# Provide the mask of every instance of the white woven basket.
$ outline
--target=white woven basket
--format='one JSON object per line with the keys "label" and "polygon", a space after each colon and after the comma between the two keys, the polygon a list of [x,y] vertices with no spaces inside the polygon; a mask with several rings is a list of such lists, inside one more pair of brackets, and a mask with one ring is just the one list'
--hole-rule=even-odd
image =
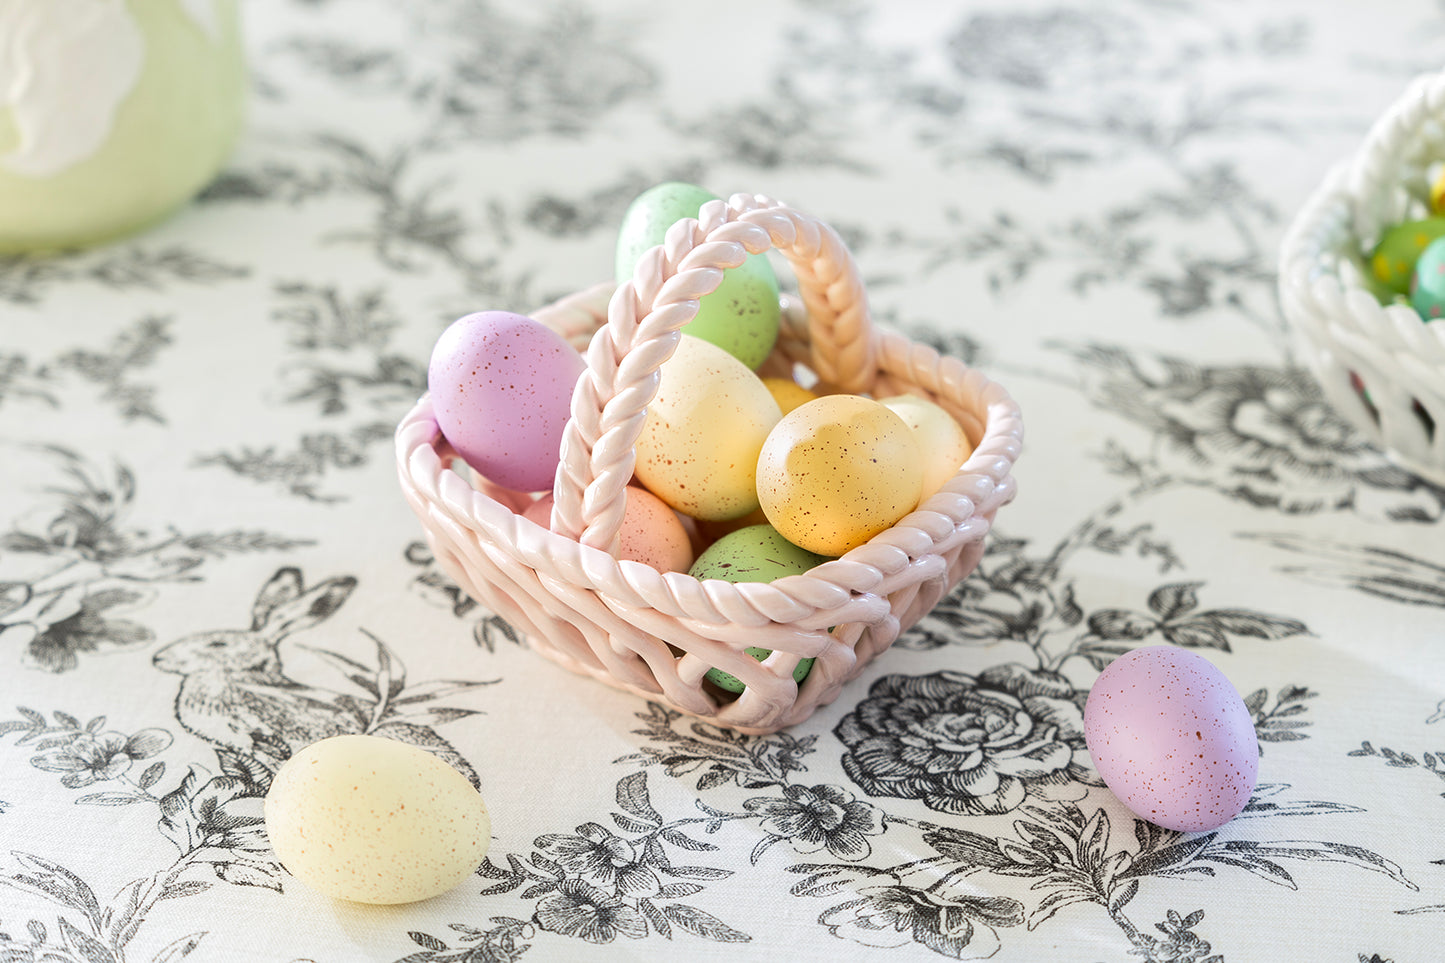
{"label": "white woven basket", "polygon": [[1357,154],[1336,166],[1306,203],[1286,233],[1280,256],[1279,291],[1284,314],[1299,336],[1305,358],[1334,408],[1399,465],[1438,485],[1445,485],[1445,323],[1427,323],[1407,304],[1381,305],[1365,284],[1368,254],[1389,226],[1427,216],[1432,166],[1445,161],[1445,72],[1418,78],[1371,128]]}
{"label": "white woven basket", "polygon": [[[632,279],[615,288],[601,284],[533,314],[576,342],[588,339],[587,369],[575,389],[554,489],[552,532],[518,515],[532,498],[478,480],[475,487],[450,467],[456,457],[441,435],[425,395],[397,427],[396,448],[401,485],[441,566],[472,597],[525,633],[535,651],[578,672],[743,732],[764,733],[803,721],[976,567],[993,516],[1016,492],[1011,470],[1022,444],[1020,410],[1003,388],[955,360],[898,335],[874,330],[854,261],[833,229],[815,219],[762,196],[736,195],[672,226],[664,243],[643,255]],[[718,287],[724,269],[773,246],[787,256],[798,278],[802,301],[784,297],[782,332],[764,371],[788,371],[801,362],[818,375],[825,390],[921,395],[940,402],[963,426],[976,450],[948,485],[892,528],[843,556],[800,575],[761,584],[703,580],[614,557],[626,486],[633,473],[635,442],[658,384],[658,368],[673,352],[701,297]],[[733,700],[703,680],[714,666],[742,680],[747,689]],[[804,657],[817,660],[800,687],[791,674]],[[761,664],[744,652],[750,645],[774,650]]]}

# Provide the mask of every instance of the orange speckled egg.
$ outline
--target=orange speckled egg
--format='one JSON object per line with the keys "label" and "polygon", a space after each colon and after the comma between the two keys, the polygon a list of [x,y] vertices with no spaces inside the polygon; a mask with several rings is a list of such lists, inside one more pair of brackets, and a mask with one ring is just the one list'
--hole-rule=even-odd
{"label": "orange speckled egg", "polygon": [[484,857],[490,842],[490,819],[482,798],[465,777],[434,755],[413,745],[371,735],[343,735],[322,740],[295,753],[276,773],[264,802],[264,819],[269,840],[283,866],[300,881],[328,896],[370,904],[397,904],[425,899],[449,890],[471,876]]}
{"label": "orange speckled egg", "polygon": [[[687,571],[694,559],[690,538],[680,518],[668,505],[651,493],[635,486],[625,488],[626,501],[623,520],[619,533],[619,558],[632,560],[651,566],[659,571]],[[535,500],[523,515],[544,528],[549,528],[554,496],[548,493]]]}
{"label": "orange speckled egg", "polygon": [[819,396],[813,392],[797,384],[790,379],[777,377],[767,377],[762,379],[763,383],[779,406],[784,415]]}
{"label": "orange speckled egg", "polygon": [[926,399],[909,394],[881,399],[881,403],[900,416],[913,432],[923,454],[924,470],[921,500],[930,497],[955,475],[972,452],[972,446],[961,426],[940,405]]}
{"label": "orange speckled egg", "polygon": [[830,395],[808,403],[785,416],[768,436],[758,459],[757,482],[761,505],[770,523],[792,544],[821,555],[838,556],[864,543],[913,511],[919,501],[924,473],[922,453],[912,431],[901,417],[877,401],[853,395]]}
{"label": "orange speckled egg", "polygon": [[673,356],[662,366],[659,390],[649,407],[643,429],[636,445],[636,479],[675,510],[700,520],[722,520],[743,516],[759,507],[755,478],[758,455],[769,432],[783,414],[758,376],[729,353],[708,342],[684,334]]}

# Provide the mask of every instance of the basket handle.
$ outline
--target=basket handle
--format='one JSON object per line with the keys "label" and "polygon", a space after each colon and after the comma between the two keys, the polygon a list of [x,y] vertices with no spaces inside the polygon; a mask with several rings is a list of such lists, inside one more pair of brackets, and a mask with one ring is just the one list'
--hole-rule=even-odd
{"label": "basket handle", "polygon": [[1406,90],[1370,127],[1354,159],[1348,180],[1356,236],[1377,239],[1385,227],[1403,220],[1412,198],[1422,198],[1428,194],[1429,184],[1423,179],[1425,159],[1439,157],[1445,134],[1440,127],[1445,115],[1445,71],[1418,76]]}
{"label": "basket handle", "polygon": [[563,432],[560,463],[555,477],[552,531],[617,556],[617,539],[625,506],[625,487],[633,476],[636,442],[660,382],[659,368],[677,349],[681,328],[698,314],[698,299],[720,286],[725,268],[739,267],[747,256],[775,248],[787,257],[797,277],[801,296],[808,311],[812,366],[822,382],[852,393],[867,390],[876,376],[877,347],[862,281],[853,259],[838,234],[824,222],[762,195],[735,194],[726,202],[717,199],[702,206],[697,219],[685,218],[671,225],[662,244],[647,250],[639,259],[632,278],[617,286],[609,302],[607,323],[592,337],[586,356],[587,367],[573,391],[570,418]]}

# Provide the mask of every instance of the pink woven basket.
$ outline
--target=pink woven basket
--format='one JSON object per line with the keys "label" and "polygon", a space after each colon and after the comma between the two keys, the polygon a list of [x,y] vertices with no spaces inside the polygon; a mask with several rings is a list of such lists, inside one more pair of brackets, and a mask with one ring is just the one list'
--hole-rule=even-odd
{"label": "pink woven basket", "polygon": [[[835,231],[814,218],[765,197],[738,194],[670,227],[664,243],[643,255],[631,281],[594,287],[533,313],[586,350],[587,369],[575,389],[555,484],[551,532],[520,515],[534,496],[499,488],[465,470],[442,436],[425,395],[397,427],[396,450],[401,486],[439,563],[467,594],[526,634],[533,649],[567,668],[744,733],[767,733],[798,723],[837,697],[839,690],[976,567],[995,513],[1016,493],[1011,471],[1021,447],[1022,415],[1007,391],[962,363],[897,334],[873,328],[856,265]],[[834,561],[770,583],[704,581],[615,557],[626,487],[633,474],[635,442],[659,382],[658,368],[674,353],[681,328],[697,314],[697,299],[717,288],[723,270],[771,247],[786,255],[797,276],[801,300],[784,296],[782,333],[762,373],[791,373],[801,364],[817,375],[820,390],[890,395],[912,393],[937,401],[960,422],[976,449],[950,482],[890,529]],[[736,698],[703,680],[716,666],[747,685]],[[817,660],[802,685],[794,684],[792,671],[804,657]],[[753,645],[774,651],[760,663],[743,651]]]}

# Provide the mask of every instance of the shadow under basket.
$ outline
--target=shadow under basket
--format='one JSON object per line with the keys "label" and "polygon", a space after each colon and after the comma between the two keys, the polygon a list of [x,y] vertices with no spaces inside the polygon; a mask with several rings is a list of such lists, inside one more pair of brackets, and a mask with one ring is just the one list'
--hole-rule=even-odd
{"label": "shadow under basket", "polygon": [[[396,451],[401,487],[439,564],[468,595],[524,633],[535,651],[576,672],[744,733],[768,733],[800,722],[837,697],[841,689],[977,566],[996,511],[1015,496],[1012,468],[1022,446],[1020,409],[1004,389],[956,359],[872,325],[856,267],[835,231],[818,220],[762,196],[740,194],[704,205],[698,217],[673,224],[664,243],[643,254],[633,278],[616,287],[600,284],[532,314],[587,351],[587,367],[575,390],[553,494],[556,500],[550,531],[520,515],[535,495],[506,490],[472,474],[444,440],[426,395],[397,426]],[[791,374],[801,365],[818,378],[821,391],[921,396],[937,402],[959,422],[976,448],[954,477],[901,521],[840,558],[767,584],[702,580],[615,557],[617,531],[646,405],[656,393],[657,369],[676,347],[679,329],[697,313],[696,299],[715,289],[724,269],[771,247],[787,256],[799,281],[800,297],[783,296],[780,338],[760,374]],[[740,695],[722,692],[704,678],[715,667],[746,684]],[[816,660],[801,685],[791,678],[800,659]],[[761,663],[744,652],[749,646],[773,650]]]}
{"label": "shadow under basket", "polygon": [[1288,229],[1280,251],[1279,292],[1283,313],[1295,332],[1305,360],[1332,406],[1396,464],[1437,485],[1445,483],[1445,321],[1425,321],[1409,303],[1381,304],[1372,288],[1367,257],[1390,227],[1429,216],[1430,184],[1445,155],[1445,73],[1422,76],[1377,120],[1354,155],[1338,164],[1308,199]]}

